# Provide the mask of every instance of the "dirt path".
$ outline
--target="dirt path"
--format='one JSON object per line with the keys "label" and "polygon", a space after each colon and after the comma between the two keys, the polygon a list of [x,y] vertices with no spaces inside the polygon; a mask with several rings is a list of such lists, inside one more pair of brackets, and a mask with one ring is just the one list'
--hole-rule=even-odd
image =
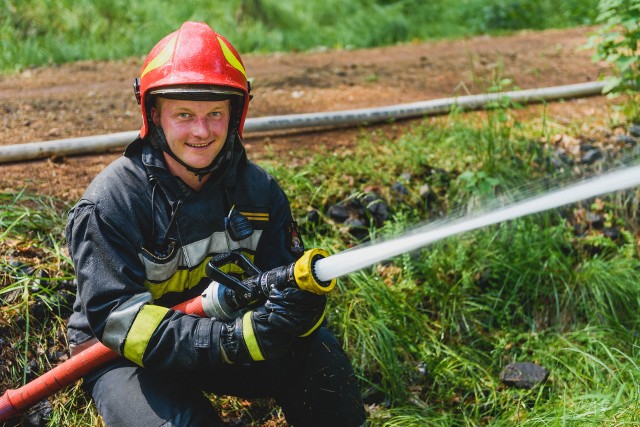
{"label": "dirt path", "polygon": [[[330,111],[378,106],[484,92],[492,83],[505,78],[511,79],[515,87],[523,89],[593,81],[608,70],[605,65],[591,62],[592,52],[580,49],[586,42],[591,28],[526,32],[504,37],[478,37],[461,40],[410,44],[366,50],[262,55],[244,55],[244,63],[253,82],[253,95],[249,117],[295,113]],[[142,57],[106,63],[90,61],[25,71],[16,75],[0,76],[0,109],[3,125],[0,129],[0,145],[4,145],[134,130],[140,128],[140,114],[132,92],[132,79],[139,74]],[[11,191],[23,188],[72,200],[77,199],[94,176],[120,153],[111,153],[0,166],[0,191]],[[256,160],[267,145],[278,153],[300,155],[307,149],[328,151],[355,143],[359,130],[351,129],[312,134],[308,133],[248,136],[245,141],[250,154]],[[550,105],[547,111],[550,120],[562,122],[603,115],[608,105],[606,98],[595,97]],[[383,127],[392,136],[408,123]],[[540,106],[526,108],[525,113],[539,114]]]}

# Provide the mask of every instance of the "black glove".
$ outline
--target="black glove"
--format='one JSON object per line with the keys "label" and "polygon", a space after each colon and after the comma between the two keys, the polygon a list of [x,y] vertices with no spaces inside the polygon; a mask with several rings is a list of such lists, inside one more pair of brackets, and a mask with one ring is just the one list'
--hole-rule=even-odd
{"label": "black glove", "polygon": [[281,329],[285,332],[293,336],[307,336],[317,329],[324,318],[324,312],[326,304],[326,295],[319,295],[297,288],[289,287],[282,290],[272,289],[264,306],[269,314],[269,323]]}
{"label": "black glove", "polygon": [[228,363],[257,361],[277,358],[282,356],[288,352],[292,342],[296,337],[309,335],[322,324],[326,302],[326,295],[317,295],[303,290],[292,288],[287,288],[282,291],[275,289],[271,290],[267,302],[262,306],[247,312],[241,317],[229,322],[223,322],[221,330],[221,347],[223,360]]}

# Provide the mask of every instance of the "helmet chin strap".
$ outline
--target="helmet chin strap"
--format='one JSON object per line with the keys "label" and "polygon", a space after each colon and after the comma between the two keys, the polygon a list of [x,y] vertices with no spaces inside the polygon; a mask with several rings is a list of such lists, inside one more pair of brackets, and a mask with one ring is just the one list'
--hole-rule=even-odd
{"label": "helmet chin strap", "polygon": [[211,164],[203,168],[195,168],[185,162],[176,155],[170,148],[165,135],[161,127],[152,124],[150,127],[148,136],[153,146],[163,151],[190,172],[194,173],[200,182],[208,174],[212,173],[228,160],[232,157],[232,146],[235,139],[235,130],[230,130],[229,134],[221,151],[214,159]]}

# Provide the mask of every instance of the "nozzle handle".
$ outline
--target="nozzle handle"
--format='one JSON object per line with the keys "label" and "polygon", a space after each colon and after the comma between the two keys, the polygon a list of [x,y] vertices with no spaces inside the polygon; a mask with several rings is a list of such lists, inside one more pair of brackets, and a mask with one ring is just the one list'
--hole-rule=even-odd
{"label": "nozzle handle", "polygon": [[251,262],[247,259],[245,255],[238,251],[225,252],[212,257],[205,267],[205,273],[207,277],[224,285],[232,289],[237,293],[245,295],[249,300],[256,291],[245,283],[226,273],[220,269],[221,266],[232,263],[238,265],[247,275],[256,276],[262,272]]}

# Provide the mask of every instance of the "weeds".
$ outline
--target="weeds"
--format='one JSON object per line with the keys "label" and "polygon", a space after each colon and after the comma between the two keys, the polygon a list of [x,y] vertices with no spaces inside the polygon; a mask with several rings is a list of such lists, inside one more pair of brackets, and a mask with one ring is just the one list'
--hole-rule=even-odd
{"label": "weeds", "polygon": [[130,4],[124,1],[84,0],[36,0],[27,2],[18,0],[3,0],[0,21],[0,70],[6,72],[18,71],[29,67],[80,60],[120,59],[145,55],[156,42],[187,20],[204,21],[229,39],[242,52],[302,51],[320,48],[361,48],[407,42],[418,39],[448,38],[529,28],[544,29],[590,24],[595,18],[596,0],[568,0],[559,5],[548,0],[529,1],[526,7],[519,1],[487,0],[467,0],[454,7],[443,0],[425,3],[419,0],[384,1],[368,0],[310,2],[301,0],[274,1],[270,0],[234,1],[204,0],[181,2],[156,0]]}
{"label": "weeds", "polygon": [[[637,289],[639,266],[636,232],[637,191],[628,191],[483,229],[433,245],[417,253],[404,255],[371,271],[361,272],[339,280],[340,293],[333,294],[331,324],[337,330],[362,377],[364,393],[372,406],[371,425],[544,425],[634,423],[637,419],[637,385],[635,356],[638,346],[636,313],[640,307]],[[552,166],[547,122],[543,119],[541,129],[512,121],[502,104],[473,124],[454,113],[445,126],[427,120],[396,141],[377,141],[378,135],[362,136],[359,150],[368,154],[357,161],[350,155],[337,158],[314,158],[303,170],[322,170],[322,191],[307,199],[302,193],[297,199],[300,208],[326,209],[327,204],[352,196],[343,189],[373,187],[392,198],[391,186],[399,180],[409,188],[403,199],[393,199],[391,221],[379,229],[369,229],[370,239],[397,234],[418,222],[443,220],[493,206],[499,200],[515,200],[537,194],[575,178],[575,170],[566,173]],[[551,370],[548,381],[531,390],[508,389],[496,379],[504,366],[512,361],[535,361]],[[337,252],[353,243],[330,223],[322,229],[327,240],[311,239],[311,245],[328,243]],[[608,168],[602,163],[592,170],[583,165],[578,178]],[[586,211],[603,218],[600,226],[585,222]],[[416,190],[426,182],[431,187],[428,202]],[[287,182],[287,176],[300,171],[283,171],[273,166],[272,172]]]}
{"label": "weeds", "polygon": [[[341,340],[357,372],[373,426],[435,425],[450,426],[487,425],[589,425],[632,424],[638,421],[638,326],[640,266],[637,235],[637,191],[612,195],[473,231],[340,278],[335,292],[330,295],[327,321]],[[357,152],[336,152],[333,156],[315,157],[305,164],[280,166],[278,162],[264,162],[290,195],[294,216],[304,218],[312,208],[318,215],[317,221],[306,221],[302,228],[307,247],[321,247],[337,253],[360,242],[327,214],[329,205],[376,190],[388,200],[391,214],[381,227],[372,222],[365,230],[365,240],[397,235],[420,223],[438,224],[524,196],[540,193],[573,177],[552,168],[549,147],[536,147],[549,142],[548,129],[515,122],[508,114],[507,105],[499,104],[488,114],[477,115],[456,113],[441,121],[426,120],[395,141],[363,131]],[[21,194],[1,194],[0,222],[2,322],[0,328],[2,358],[11,362],[0,369],[2,383],[15,386],[50,368],[65,356],[64,319],[68,316],[73,274],[64,246],[63,226],[66,206],[59,206],[54,200]],[[93,425],[100,422],[93,408],[75,387],[54,399],[52,423],[59,425]],[[549,369],[549,379],[531,389],[510,388],[499,380],[503,367],[515,361],[531,361]],[[217,397],[214,403],[253,426],[282,416],[269,405],[267,415],[251,412],[261,405],[247,407],[246,402]],[[577,176],[594,173],[583,165]],[[394,191],[402,183],[405,192]]]}
{"label": "weeds", "polygon": [[63,221],[62,206],[57,205],[51,199],[28,196],[24,193],[12,194],[1,194],[0,223],[1,227],[0,252],[0,302],[2,306],[0,317],[0,354],[6,362],[7,371],[0,371],[0,378],[4,385],[8,378],[19,379],[21,384],[28,382],[52,367],[64,354],[67,345],[64,339],[65,319],[69,314],[73,296],[71,263],[61,246]]}
{"label": "weeds", "polygon": [[638,107],[640,83],[640,65],[638,41],[640,40],[640,0],[603,0],[599,2],[596,22],[601,25],[589,40],[589,46],[597,48],[594,59],[607,61],[612,64],[616,75],[607,77],[607,83],[603,91],[614,96],[625,95],[628,99],[625,103],[623,110],[629,119],[637,122],[640,118],[640,111]]}

